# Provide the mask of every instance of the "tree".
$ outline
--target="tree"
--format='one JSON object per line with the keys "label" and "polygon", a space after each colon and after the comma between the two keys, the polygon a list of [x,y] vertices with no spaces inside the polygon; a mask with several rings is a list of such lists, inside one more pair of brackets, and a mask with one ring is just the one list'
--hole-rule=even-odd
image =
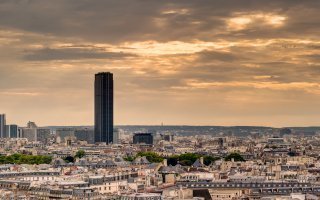
{"label": "tree", "polygon": [[85,151],[83,150],[78,150],[75,155],[75,158],[81,158],[85,156]]}
{"label": "tree", "polygon": [[[173,165],[173,166],[177,164],[178,163],[182,165],[189,166],[191,166],[195,161],[201,157],[203,156],[198,154],[192,153],[186,153],[184,154],[179,155],[175,155],[168,157],[167,156],[168,165]],[[208,155],[204,156],[203,155],[205,165],[209,165],[213,162],[219,159],[218,157],[215,157]]]}
{"label": "tree", "polygon": [[51,156],[39,155],[33,155],[17,154],[18,153],[7,156],[0,156],[0,164],[50,164],[52,160],[52,158]]}
{"label": "tree", "polygon": [[127,157],[122,158],[126,161],[132,162],[134,159],[134,157],[129,156]]}
{"label": "tree", "polygon": [[191,166],[197,159],[201,157],[200,155],[193,153],[184,153],[186,154],[182,154],[178,156],[179,165],[180,164],[186,166]]}
{"label": "tree", "polygon": [[141,157],[145,156],[149,162],[156,163],[162,162],[164,159],[164,158],[153,152],[139,152],[136,157]]}
{"label": "tree", "polygon": [[74,161],[74,157],[70,156],[68,156],[63,159],[68,163],[73,163]]}
{"label": "tree", "polygon": [[225,157],[225,161],[231,161],[233,157],[234,161],[241,161],[242,162],[246,160],[238,153],[230,153],[229,155]]}
{"label": "tree", "polygon": [[[167,159],[167,164],[170,165],[174,166],[178,164],[178,163],[185,166],[191,166],[195,161],[201,157],[203,156],[195,153],[187,153],[179,155],[174,155],[167,157],[160,156],[154,152],[140,152],[134,157],[125,157],[124,159],[127,161],[132,161],[136,158],[140,156],[141,157],[145,156],[149,162],[156,163],[162,162],[165,159]],[[204,164],[207,165],[208,165],[215,161],[219,159],[219,158],[208,155],[203,157],[204,159]]]}
{"label": "tree", "polygon": [[219,158],[218,157],[214,157],[209,155],[208,156],[204,156],[204,164],[206,165],[210,165],[211,163],[217,161],[215,160],[219,160]]}
{"label": "tree", "polygon": [[178,155],[174,155],[167,158],[167,164],[170,165],[174,166],[178,164],[179,156]]}
{"label": "tree", "polygon": [[43,156],[43,158],[42,162],[46,164],[50,164],[52,160],[52,157],[50,156]]}

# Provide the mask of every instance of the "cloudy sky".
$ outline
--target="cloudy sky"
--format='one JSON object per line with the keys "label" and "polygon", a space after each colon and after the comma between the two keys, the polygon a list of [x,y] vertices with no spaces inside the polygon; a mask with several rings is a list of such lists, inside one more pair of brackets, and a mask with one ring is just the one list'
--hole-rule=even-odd
{"label": "cloudy sky", "polygon": [[314,0],[184,0],[30,0],[0,0],[0,113],[6,113],[8,122],[23,125],[30,119],[40,125],[93,125],[93,82],[94,74],[101,71],[113,71],[115,78],[115,124],[150,124],[225,125],[307,126],[320,124],[320,0]]}

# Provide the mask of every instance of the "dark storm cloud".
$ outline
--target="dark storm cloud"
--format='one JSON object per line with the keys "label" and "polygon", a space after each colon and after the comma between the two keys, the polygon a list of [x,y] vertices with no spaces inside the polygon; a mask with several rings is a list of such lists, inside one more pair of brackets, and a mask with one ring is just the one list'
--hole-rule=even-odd
{"label": "dark storm cloud", "polygon": [[[295,0],[287,1],[272,0],[268,1],[236,0],[238,1],[206,0],[161,1],[155,0],[110,0],[106,1],[98,0],[57,0],[53,1],[43,0],[9,0],[0,2],[0,26],[13,28],[45,34],[68,37],[81,38],[93,41],[118,42],[137,40],[156,40],[160,41],[200,39],[205,40],[210,40],[214,37],[219,38],[234,37],[247,38],[252,37],[256,38],[279,37],[287,37],[293,35],[304,33],[309,35],[319,30],[318,10],[320,2],[316,0],[304,1],[299,1]],[[244,13],[259,12],[266,12],[270,13],[288,15],[288,18],[286,26],[277,30],[262,26],[258,27],[252,26],[247,30],[224,32],[225,20],[240,12]],[[305,23],[303,19],[308,18],[309,22]]]}
{"label": "dark storm cloud", "polygon": [[92,50],[88,50],[72,48],[60,49],[55,49],[45,48],[43,49],[31,51],[29,50],[27,54],[23,57],[25,60],[34,61],[56,60],[72,60],[93,59],[124,59],[130,57],[134,57],[137,55],[127,53],[117,52],[104,52]]}

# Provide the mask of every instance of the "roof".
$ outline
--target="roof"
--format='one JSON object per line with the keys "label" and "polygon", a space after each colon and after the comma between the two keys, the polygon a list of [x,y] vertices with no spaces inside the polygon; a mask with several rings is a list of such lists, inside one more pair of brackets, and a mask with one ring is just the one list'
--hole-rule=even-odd
{"label": "roof", "polygon": [[205,165],[201,163],[199,159],[197,159],[193,164],[192,166],[195,167],[205,167]]}
{"label": "roof", "polygon": [[163,166],[159,168],[159,172],[162,173],[182,173],[186,172],[181,168],[176,166]]}
{"label": "roof", "polygon": [[138,157],[131,163],[133,164],[142,165],[146,164],[150,164],[150,163],[145,156],[143,157]]}

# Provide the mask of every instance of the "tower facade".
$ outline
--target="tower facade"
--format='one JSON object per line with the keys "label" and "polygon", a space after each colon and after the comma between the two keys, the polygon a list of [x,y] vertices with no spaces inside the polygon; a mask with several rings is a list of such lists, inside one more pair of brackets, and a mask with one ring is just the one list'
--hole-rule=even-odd
{"label": "tower facade", "polygon": [[0,138],[5,138],[6,136],[6,115],[4,114],[0,114]]}
{"label": "tower facade", "polygon": [[17,138],[18,136],[18,125],[12,124],[10,125],[6,125],[6,137],[9,138]]}
{"label": "tower facade", "polygon": [[109,72],[102,72],[95,75],[94,95],[95,107],[95,127],[94,134],[95,142],[104,142],[108,144],[113,143],[113,98],[113,74]]}

